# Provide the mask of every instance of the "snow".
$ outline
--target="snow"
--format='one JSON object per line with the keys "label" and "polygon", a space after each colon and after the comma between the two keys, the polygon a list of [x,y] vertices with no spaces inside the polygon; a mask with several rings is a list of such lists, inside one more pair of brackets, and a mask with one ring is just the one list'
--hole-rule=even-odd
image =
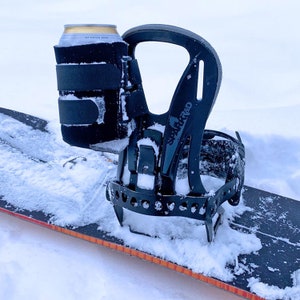
{"label": "snow", "polygon": [[268,299],[299,299],[300,291],[299,276],[300,270],[296,270],[292,275],[293,281],[293,288],[289,287],[282,289],[276,286],[271,286],[267,284],[261,283],[258,279],[254,278],[250,278],[249,281],[249,285],[250,289],[254,291],[263,297],[267,298]]}
{"label": "snow", "polygon": [[[180,263],[189,263],[195,270],[227,280],[234,276],[225,267],[227,263],[235,265],[238,254],[257,251],[261,245],[255,234],[247,235],[232,230],[226,223],[221,226],[214,245],[207,245],[203,229],[195,220],[142,218],[138,215],[128,213],[124,222],[159,238],[155,239],[133,235],[126,227],[119,227],[108,203],[103,200],[103,184],[116,173],[116,166],[111,162],[115,157],[88,150],[69,147],[61,141],[58,118],[55,61],[53,47],[59,40],[65,23],[115,23],[120,34],[132,27],[148,23],[172,24],[189,29],[203,36],[218,52],[223,68],[223,79],[219,95],[206,127],[232,134],[238,130],[246,147],[246,184],[300,200],[300,125],[299,121],[300,107],[300,74],[299,3],[295,0],[285,1],[218,1],[172,1],[172,7],[165,1],[121,1],[103,1],[87,0],[82,3],[68,0],[41,2],[15,0],[3,3],[0,13],[2,21],[0,71],[1,91],[0,106],[27,112],[50,120],[50,135],[40,143],[42,136],[0,115],[1,134],[15,148],[14,152],[5,151],[7,145],[1,143],[0,170],[1,194],[25,208],[46,209],[55,215],[55,224],[85,224],[103,219],[103,227],[136,247],[150,247],[157,254],[175,260],[181,258]],[[0,223],[0,299],[9,299],[128,299],[234,299],[238,297],[164,269],[73,238],[59,235],[1,214]],[[168,109],[168,104],[187,59],[182,49],[156,44],[141,45],[137,52],[147,98],[153,112],[162,112]],[[299,271],[293,274],[294,285],[283,290],[269,286],[252,277],[248,284],[253,291],[269,299],[286,298],[299,299]],[[225,207],[228,219],[246,209],[242,203],[237,208]],[[237,264],[236,273],[242,272],[247,266]],[[42,165],[33,159],[51,162]],[[26,158],[19,149],[25,149]]]}

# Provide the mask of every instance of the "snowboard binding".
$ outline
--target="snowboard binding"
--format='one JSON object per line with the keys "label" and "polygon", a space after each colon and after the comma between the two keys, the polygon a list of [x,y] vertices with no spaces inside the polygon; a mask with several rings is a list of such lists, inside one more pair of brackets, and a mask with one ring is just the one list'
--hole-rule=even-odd
{"label": "snowboard binding", "polygon": [[[106,195],[108,200],[112,202],[119,224],[123,224],[124,209],[141,214],[156,216],[176,216],[196,219],[205,222],[208,242],[211,242],[220,223],[223,212],[222,204],[227,201],[232,205],[238,205],[244,180],[244,147],[238,134],[236,139],[222,132],[205,129],[205,125],[216,99],[220,87],[222,71],[218,56],[209,43],[199,36],[189,31],[177,27],[164,25],[144,25],[129,30],[122,37],[128,46],[128,56],[122,57],[122,75],[120,93],[120,106],[125,104],[126,110],[126,119],[133,123],[128,145],[119,154],[118,169],[116,179],[108,183]],[[184,47],[188,52],[190,57],[189,62],[175,90],[169,109],[166,113],[157,115],[149,111],[143,90],[141,77],[135,55],[135,49],[138,44],[147,41],[154,41],[170,43]],[[222,186],[213,191],[206,190],[203,180],[206,175],[224,180]],[[202,83],[202,91],[198,91],[199,79]],[[95,148],[92,144],[88,147]]]}

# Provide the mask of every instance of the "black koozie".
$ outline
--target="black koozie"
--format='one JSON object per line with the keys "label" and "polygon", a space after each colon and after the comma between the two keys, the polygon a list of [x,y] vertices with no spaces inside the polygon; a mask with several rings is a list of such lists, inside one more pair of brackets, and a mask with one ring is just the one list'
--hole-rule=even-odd
{"label": "black koozie", "polygon": [[55,46],[54,48],[57,64],[56,68],[57,74],[57,81],[59,93],[59,109],[61,128],[63,140],[71,145],[88,148],[93,144],[120,139],[127,136],[128,121],[124,120],[120,95],[120,91],[123,71],[122,68],[122,58],[127,56],[127,44],[124,42],[116,42],[112,43],[99,43],[67,47]]}

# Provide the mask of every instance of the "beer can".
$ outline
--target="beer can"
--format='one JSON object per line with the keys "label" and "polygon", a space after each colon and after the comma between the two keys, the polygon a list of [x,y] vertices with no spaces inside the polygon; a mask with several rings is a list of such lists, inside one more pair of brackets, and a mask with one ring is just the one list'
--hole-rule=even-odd
{"label": "beer can", "polygon": [[59,41],[58,45],[62,47],[66,47],[73,46],[90,44],[99,43],[105,43],[124,42],[118,33],[115,25],[103,24],[66,24],[64,27],[64,31]]}
{"label": "beer can", "polygon": [[96,144],[122,139],[127,136],[128,130],[128,121],[124,112],[124,103],[122,103],[122,82],[124,74],[124,59],[128,54],[127,43],[124,42],[118,33],[115,25],[87,24],[64,25],[64,31],[58,43],[54,48],[56,59],[57,82],[59,93],[59,99],[58,99],[61,128],[63,139],[68,143],[75,146],[90,148],[95,148]]}

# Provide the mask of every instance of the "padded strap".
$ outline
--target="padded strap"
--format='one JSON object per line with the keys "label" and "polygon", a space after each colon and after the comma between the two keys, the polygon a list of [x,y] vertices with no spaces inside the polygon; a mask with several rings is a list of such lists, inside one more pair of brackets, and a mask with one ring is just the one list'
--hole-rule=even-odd
{"label": "padded strap", "polygon": [[56,66],[58,91],[80,91],[103,90],[111,90],[120,88],[121,82],[121,70],[112,64],[107,64],[105,63],[101,64],[60,64]]}

